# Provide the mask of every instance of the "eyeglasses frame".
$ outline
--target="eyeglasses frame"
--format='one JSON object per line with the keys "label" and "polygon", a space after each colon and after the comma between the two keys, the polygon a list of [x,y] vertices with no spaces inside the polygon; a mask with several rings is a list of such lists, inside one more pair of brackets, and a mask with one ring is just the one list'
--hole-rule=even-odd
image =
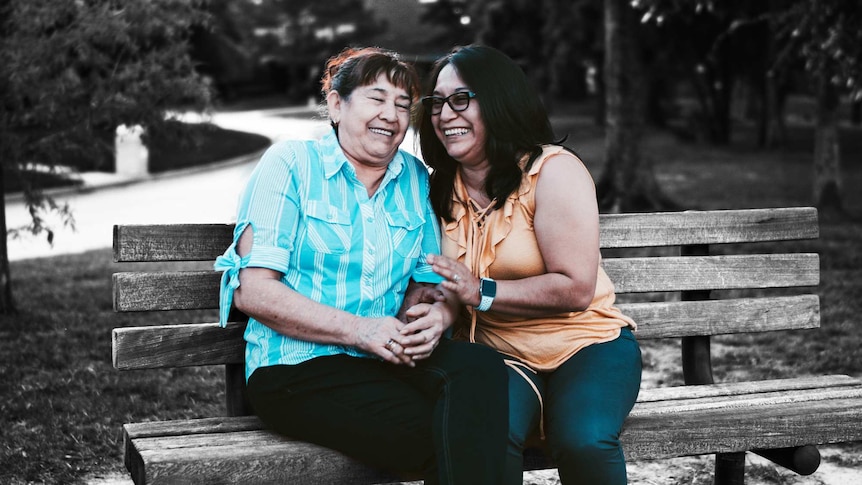
{"label": "eyeglasses frame", "polygon": [[[442,111],[442,107],[444,103],[449,105],[450,109],[455,112],[461,112],[467,110],[470,105],[470,100],[478,96],[474,91],[458,91],[446,97],[437,96],[431,95],[420,98],[420,101],[426,109],[428,109],[431,115],[439,115]],[[466,105],[462,108],[457,108],[452,104],[451,99],[456,96],[462,96],[467,95],[467,100]],[[440,111],[434,113],[432,104],[430,103],[436,101],[441,101],[440,106]]]}

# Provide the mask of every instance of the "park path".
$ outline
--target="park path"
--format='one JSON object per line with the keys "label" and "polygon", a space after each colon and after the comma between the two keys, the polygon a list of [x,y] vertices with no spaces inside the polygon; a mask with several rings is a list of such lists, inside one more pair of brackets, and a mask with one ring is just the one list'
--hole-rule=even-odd
{"label": "park path", "polygon": [[[33,236],[28,234],[9,241],[8,254],[12,261],[88,251],[94,249],[112,247],[112,228],[114,224],[228,222],[234,220],[238,195],[260,155],[253,153],[242,157],[218,162],[208,166],[131,180],[105,173],[84,173],[85,190],[61,191],[52,195],[59,205],[68,204],[75,221],[75,229],[64,227],[56,215],[48,214],[42,215],[55,231],[53,246],[48,243],[45,235]],[[309,139],[317,137],[328,129],[325,121],[307,119],[308,108],[287,108],[280,109],[214,113],[210,120],[222,128],[258,133],[275,141],[287,138]],[[13,228],[28,225],[30,216],[22,200],[12,197],[7,199],[7,227]],[[412,133],[405,141],[405,148],[412,148]],[[290,116],[302,112],[303,116]]]}

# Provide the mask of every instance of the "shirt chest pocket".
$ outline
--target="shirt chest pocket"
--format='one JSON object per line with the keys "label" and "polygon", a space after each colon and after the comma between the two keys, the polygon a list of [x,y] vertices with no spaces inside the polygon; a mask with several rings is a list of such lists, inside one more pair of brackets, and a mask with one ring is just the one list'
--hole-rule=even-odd
{"label": "shirt chest pocket", "polygon": [[395,252],[402,257],[407,258],[417,258],[419,254],[422,232],[422,225],[425,221],[416,214],[406,214],[398,212],[387,213],[387,222],[389,226]]}
{"label": "shirt chest pocket", "polygon": [[309,201],[306,208],[306,232],[305,239],[308,246],[314,251],[329,254],[340,254],[350,251],[352,232],[350,216],[348,212],[322,201]]}

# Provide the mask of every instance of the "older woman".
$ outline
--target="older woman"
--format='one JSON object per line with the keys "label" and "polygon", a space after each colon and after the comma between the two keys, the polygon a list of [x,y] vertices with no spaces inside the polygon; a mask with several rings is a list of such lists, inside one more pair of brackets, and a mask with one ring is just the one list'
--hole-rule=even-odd
{"label": "older woman", "polygon": [[420,161],[397,148],[405,137],[419,85],[414,69],[391,52],[368,48],[348,49],[328,61],[321,84],[333,130],[318,141],[283,141],[268,149],[257,166],[240,201],[233,246],[215,263],[223,271],[221,309],[223,323],[232,304],[250,317],[246,332],[246,370],[250,404],[267,426],[280,433],[335,449],[373,465],[398,472],[422,473],[428,483],[498,484],[505,455],[507,376],[498,356],[488,348],[442,338],[457,312],[447,300],[418,304],[406,310],[406,323],[396,318],[409,282],[436,284],[440,279],[425,261],[427,254],[439,252],[439,228],[428,200],[428,172]]}
{"label": "older woman", "polygon": [[442,287],[456,293],[465,305],[463,324],[456,326],[456,336],[494,348],[507,357],[510,377],[509,459],[504,484],[521,484],[524,441],[534,432],[546,438],[564,484],[626,484],[625,462],[619,439],[620,430],[638,395],[641,373],[640,351],[632,332],[636,324],[614,307],[614,287],[600,265],[598,210],[592,178],[578,156],[556,143],[545,109],[518,66],[503,53],[485,46],[469,46],[457,49],[437,63],[432,75],[433,92],[425,98],[420,130],[423,157],[434,170],[431,182],[432,204],[444,222],[443,256],[429,258],[436,272],[448,279]]}

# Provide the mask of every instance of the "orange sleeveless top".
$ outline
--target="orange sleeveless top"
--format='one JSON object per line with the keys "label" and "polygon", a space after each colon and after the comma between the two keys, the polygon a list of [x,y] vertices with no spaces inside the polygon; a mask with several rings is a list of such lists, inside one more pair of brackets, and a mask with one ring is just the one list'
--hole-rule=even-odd
{"label": "orange sleeveless top", "polygon": [[[545,274],[546,270],[533,228],[536,183],[544,162],[550,157],[564,152],[571,155],[560,146],[548,145],[523,177],[519,190],[510,195],[502,208],[487,213],[474,207],[459,174],[456,178],[453,196],[454,222],[443,224],[442,253],[465,264],[478,277],[488,277],[498,280],[510,280]],[[636,328],[635,322],[614,307],[615,297],[613,284],[599,265],[595,294],[589,307],[585,311],[564,313],[537,318],[521,318],[492,311],[478,312],[468,306],[455,327],[455,338],[481,343],[519,360],[538,371],[552,371],[581,349],[589,345],[614,340],[619,336],[621,328],[628,326]],[[587,170],[581,161],[577,160],[583,169]]]}

